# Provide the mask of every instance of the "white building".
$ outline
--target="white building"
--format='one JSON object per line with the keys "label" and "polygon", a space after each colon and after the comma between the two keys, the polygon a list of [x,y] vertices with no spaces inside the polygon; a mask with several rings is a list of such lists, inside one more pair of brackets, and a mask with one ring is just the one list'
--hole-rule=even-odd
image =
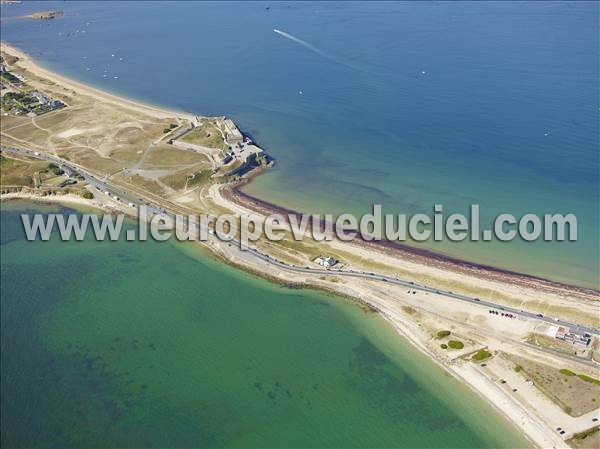
{"label": "white building", "polygon": [[42,94],[38,92],[32,92],[31,95],[35,98],[37,99],[40,104],[47,104],[49,101],[48,97],[47,97]]}
{"label": "white building", "polygon": [[320,265],[328,269],[332,267],[337,264],[337,260],[335,258],[328,256],[320,256],[314,261],[316,262]]}

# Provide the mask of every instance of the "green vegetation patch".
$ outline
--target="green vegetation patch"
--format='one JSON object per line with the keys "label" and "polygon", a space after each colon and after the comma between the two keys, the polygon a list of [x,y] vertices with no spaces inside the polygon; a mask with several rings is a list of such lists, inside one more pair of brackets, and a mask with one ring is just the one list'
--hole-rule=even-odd
{"label": "green vegetation patch", "polygon": [[4,168],[7,168],[12,166],[15,164],[15,160],[13,159],[7,158],[3,156],[0,156],[0,166]]}
{"label": "green vegetation patch", "polygon": [[600,427],[597,426],[582,432],[576,434],[570,439],[566,441],[572,448],[577,449],[590,449],[599,447],[600,437]]}
{"label": "green vegetation patch", "polygon": [[211,121],[207,120],[202,120],[198,126],[183,136],[180,140],[210,148],[225,149],[226,147],[221,133]]}
{"label": "green vegetation patch", "polygon": [[82,192],[81,196],[85,199],[93,199],[94,197],[93,193],[89,191],[85,190],[87,191]]}
{"label": "green vegetation patch", "polygon": [[3,186],[33,186],[33,177],[38,176],[37,172],[45,170],[47,166],[45,162],[33,162],[18,160],[3,156],[0,162],[1,166],[0,175],[0,184]]}
{"label": "green vegetation patch", "polygon": [[473,360],[480,361],[488,358],[492,356],[492,352],[491,354],[489,351],[482,349],[478,351],[472,356],[472,358]]}
{"label": "green vegetation patch", "polygon": [[536,346],[549,349],[565,354],[572,355],[573,349],[572,344],[562,340],[552,337],[545,335],[530,333],[525,341]]}
{"label": "green vegetation patch", "polygon": [[65,172],[53,163],[50,163],[48,166],[48,170],[50,170],[54,175],[58,176],[63,174]]}
{"label": "green vegetation patch", "polygon": [[593,410],[597,409],[598,405],[597,400],[599,387],[596,383],[586,382],[570,369],[559,369],[555,366],[538,363],[526,358],[515,356],[509,356],[508,358],[521,368],[526,377],[532,380],[538,388],[568,414],[574,417],[581,416]]}
{"label": "green vegetation patch", "polygon": [[413,308],[409,306],[402,306],[402,310],[409,315],[413,315],[417,313],[417,311]]}
{"label": "green vegetation patch", "polygon": [[573,436],[573,439],[582,440],[587,438],[591,436],[600,430],[600,426],[596,426],[585,431],[578,433]]}
{"label": "green vegetation patch", "polygon": [[32,104],[37,103],[37,99],[25,93],[19,92],[7,92],[3,97],[3,101],[15,101],[20,103],[24,105],[28,105]]}
{"label": "green vegetation patch", "polygon": [[194,186],[203,183],[209,179],[211,175],[211,170],[200,170],[202,171],[196,173],[188,178],[188,186]]}
{"label": "green vegetation patch", "polygon": [[448,347],[452,349],[460,349],[464,348],[464,344],[460,341],[456,340],[450,340],[448,343]]}
{"label": "green vegetation patch", "polygon": [[164,128],[163,131],[164,134],[168,133],[174,129],[178,127],[178,126],[179,125],[172,123],[168,125],[170,126]]}
{"label": "green vegetation patch", "polygon": [[451,331],[447,330],[442,330],[437,332],[437,338],[443,338],[449,336],[451,333]]}
{"label": "green vegetation patch", "polygon": [[440,345],[441,349],[446,349],[449,347],[445,344],[442,344]]}
{"label": "green vegetation patch", "polygon": [[25,114],[31,112],[33,112],[39,115],[64,106],[60,101],[56,103],[44,100],[43,103],[39,101],[37,97],[30,93],[22,92],[7,92],[2,98],[2,109],[5,111],[9,111],[13,110],[21,114]]}
{"label": "green vegetation patch", "polygon": [[584,374],[578,374],[577,377],[587,382],[592,383],[599,385],[600,385],[600,379],[597,379],[590,376],[588,376]]}
{"label": "green vegetation patch", "polygon": [[21,81],[15,76],[12,73],[8,72],[2,72],[0,76],[3,79],[8,82],[15,84],[21,84]]}

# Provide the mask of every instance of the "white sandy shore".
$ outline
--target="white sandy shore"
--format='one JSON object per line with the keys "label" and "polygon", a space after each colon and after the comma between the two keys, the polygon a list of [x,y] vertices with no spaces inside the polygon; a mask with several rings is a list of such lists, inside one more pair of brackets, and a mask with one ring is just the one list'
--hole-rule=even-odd
{"label": "white sandy shore", "polygon": [[565,441],[557,434],[553,432],[549,432],[547,427],[538,416],[530,412],[518,402],[514,397],[509,395],[496,384],[478,370],[475,365],[468,363],[450,365],[450,370],[474,390],[483,398],[489,402],[498,410],[510,418],[524,434],[540,448],[569,448]]}
{"label": "white sandy shore", "polygon": [[[411,320],[394,309],[383,298],[373,301],[355,293],[361,291],[358,282],[353,284],[333,286],[339,293],[350,294],[372,304],[392,325],[397,331],[416,347],[458,379],[466,384],[506,417],[538,447],[545,448],[553,447],[560,448],[569,447],[551,428],[487,378],[471,364],[463,361],[449,362],[438,357],[428,349],[426,342],[430,337]],[[99,101],[112,103],[156,117],[178,117],[189,120],[195,117],[179,112],[166,110],[116,96],[68,79],[47,70],[34,63],[29,57],[15,48],[2,43],[2,50],[19,57],[21,66],[38,75],[70,88],[83,95],[91,96]],[[106,208],[112,206],[93,200],[86,200],[75,195],[52,196],[42,197],[29,193],[12,193],[2,195],[2,199],[17,198]],[[252,265],[242,255],[233,254],[226,244],[213,243],[206,246],[235,264],[249,270],[271,275],[273,269],[257,264]],[[310,285],[320,286],[314,278],[289,273],[272,275],[276,278],[289,280]],[[523,295],[535,296],[535,289],[528,293],[522,286],[506,285],[510,296],[515,288]],[[243,209],[216,195],[224,206],[238,212]],[[456,278],[463,281],[465,276],[454,273],[445,273],[452,279]],[[426,273],[439,275],[437,267],[428,267]],[[413,263],[398,260],[397,263]],[[368,251],[363,249],[355,251]]]}
{"label": "white sandy shore", "polygon": [[[462,363],[448,363],[438,357],[429,350],[424,342],[429,338],[420,328],[391,308],[386,308],[377,303],[376,307],[383,318],[404,338],[420,351],[428,356],[435,363],[440,366],[490,404],[511,422],[538,448],[568,448],[565,442],[552,432],[548,428],[539,418],[529,412],[513,398],[500,388],[468,362]],[[73,194],[43,196],[25,192],[16,192],[1,195],[0,200],[12,200],[17,199],[62,204],[69,206],[82,206],[114,212],[123,207],[116,203],[100,202],[96,200],[88,200]]]}
{"label": "white sandy shore", "polygon": [[25,192],[12,192],[10,193],[4,193],[0,195],[0,200],[25,200],[39,202],[55,203],[59,204],[85,206],[95,208],[101,208],[105,206],[93,200],[89,200],[75,194],[53,195],[48,195],[44,196],[33,193]]}
{"label": "white sandy shore", "polygon": [[78,92],[96,99],[102,102],[106,102],[129,108],[157,118],[162,118],[179,117],[188,120],[194,120],[195,116],[181,111],[170,110],[127,98],[122,97],[109,93],[62,76],[46,69],[35,62],[22,51],[2,41],[1,49],[12,55],[17,56],[20,60],[20,65],[24,68],[40,76]]}
{"label": "white sandy shore", "polygon": [[529,413],[527,409],[478,370],[474,364],[460,360],[450,363],[441,359],[431,352],[423,342],[428,338],[419,327],[398,314],[392,309],[378,309],[382,315],[396,330],[400,334],[414,346],[429,357],[434,362],[451,374],[458,380],[468,387],[516,426],[537,448],[546,448],[569,449],[568,445],[543,422],[535,414]]}

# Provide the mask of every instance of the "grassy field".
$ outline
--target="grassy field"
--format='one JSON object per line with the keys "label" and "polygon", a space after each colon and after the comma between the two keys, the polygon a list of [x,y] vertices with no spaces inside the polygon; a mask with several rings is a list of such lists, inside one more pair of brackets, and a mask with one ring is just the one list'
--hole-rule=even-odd
{"label": "grassy field", "polygon": [[188,182],[188,186],[197,186],[204,183],[208,182],[209,179],[212,174],[211,170],[206,169],[195,173],[189,177]]}
{"label": "grassy field", "polygon": [[151,193],[162,197],[166,197],[167,193],[163,187],[155,180],[148,179],[142,176],[138,175],[133,175],[135,176],[127,178],[127,182],[142,189]]}
{"label": "grassy field", "polygon": [[160,178],[161,182],[173,189],[180,191],[186,188],[196,187],[200,184],[199,179],[193,178],[197,181],[189,183],[193,176],[197,177],[201,176],[200,173],[207,172],[204,176],[204,180],[207,181],[209,176],[212,171],[209,164],[203,163],[196,164],[168,175]]}
{"label": "grassy field", "polygon": [[210,162],[207,156],[191,151],[180,149],[172,145],[164,144],[160,144],[155,147],[152,150],[145,159],[142,168],[179,168],[183,166],[190,166],[203,163],[208,167],[210,166]]}
{"label": "grassy field", "polygon": [[[0,126],[3,142],[8,145],[21,146],[34,150],[48,152],[82,166],[99,175],[143,189],[151,194],[166,198],[177,198],[188,185],[190,176],[200,173],[199,177],[191,179],[191,186],[207,183],[213,162],[205,155],[192,151],[184,150],[168,144],[164,130],[190,125],[185,119],[180,117],[160,117],[110,101],[100,101],[95,97],[76,93],[69,89],[39,77],[28,71],[20,71],[28,80],[24,89],[36,89],[67,104],[64,109],[33,118],[4,116]],[[204,119],[191,137],[220,148],[224,146],[222,136],[211,120]],[[36,180],[35,170],[19,165],[12,170],[3,174],[3,184],[33,185]]]}
{"label": "grassy field", "polygon": [[222,135],[212,120],[206,119],[202,119],[198,126],[181,138],[182,141],[210,148],[225,149],[226,146]]}
{"label": "grassy field", "polygon": [[49,163],[34,161],[25,161],[0,156],[0,186],[25,186],[32,187],[34,184],[34,178],[39,172],[47,169]]}
{"label": "grassy field", "polygon": [[3,156],[0,156],[0,166],[2,169],[6,169],[10,167],[14,166],[17,161],[13,159],[8,158]]}
{"label": "grassy field", "polygon": [[595,378],[587,375],[585,374],[578,374],[569,369],[565,368],[559,370],[560,373],[566,376],[576,376],[582,380],[586,382],[591,383],[596,385],[600,385],[600,379]]}
{"label": "grassy field", "polygon": [[90,96],[75,94],[72,90],[40,78],[28,71],[22,71],[28,80],[26,88],[34,88],[65,103],[68,107],[33,118],[25,117],[3,117],[1,128],[3,140],[16,144],[25,145],[30,148],[53,153],[67,158],[71,161],[105,173],[112,173],[135,164],[149,144],[163,138],[163,129],[180,121],[175,117],[157,118],[136,110],[113,103],[100,101]]}
{"label": "grassy field", "polygon": [[600,445],[600,428],[598,426],[594,428],[584,432],[577,434],[572,438],[566,441],[570,446],[575,449],[597,449]]}
{"label": "grassy field", "polygon": [[537,363],[524,358],[514,356],[510,356],[510,360],[521,368],[520,373],[534,382],[536,386],[561,407],[566,412],[572,416],[580,416],[592,410],[598,408],[600,400],[600,385],[587,381],[576,375],[576,373],[566,368],[559,369],[546,365]]}
{"label": "grassy field", "polygon": [[577,355],[581,356],[585,353],[586,349],[578,349],[570,343],[554,338],[544,335],[533,333],[527,337],[526,341],[531,344],[556,351],[565,354],[573,355]]}

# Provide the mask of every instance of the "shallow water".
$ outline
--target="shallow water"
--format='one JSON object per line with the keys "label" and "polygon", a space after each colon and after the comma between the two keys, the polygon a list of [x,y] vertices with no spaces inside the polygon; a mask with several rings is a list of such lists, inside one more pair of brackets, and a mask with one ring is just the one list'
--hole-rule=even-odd
{"label": "shallow water", "polygon": [[13,201],[3,205],[1,233],[1,379],[2,447],[305,447],[515,448],[528,446],[513,428],[475,395],[401,340],[383,319],[341,299],[305,290],[290,290],[256,278],[217,262],[195,245],[153,242],[99,242],[25,241],[19,215],[22,211],[56,212],[57,207]]}
{"label": "shallow water", "polygon": [[[392,213],[432,213],[434,203],[443,204],[445,213],[466,212],[470,203],[481,204],[482,226],[489,227],[498,213],[576,213],[580,237],[578,243],[514,242],[509,243],[435,242],[419,245],[462,258],[581,285],[598,287],[599,172],[598,2],[535,2],[427,2],[267,3],[181,2],[177,3],[99,2],[26,2],[20,5],[3,5],[3,38],[24,49],[49,68],[105,89],[150,102],[197,113],[231,116],[277,159],[277,167],[253,182],[246,191],[268,201],[305,212],[362,213],[378,202]],[[48,8],[64,9],[65,17],[45,22],[5,18]],[[274,33],[276,28],[303,42]]]}

